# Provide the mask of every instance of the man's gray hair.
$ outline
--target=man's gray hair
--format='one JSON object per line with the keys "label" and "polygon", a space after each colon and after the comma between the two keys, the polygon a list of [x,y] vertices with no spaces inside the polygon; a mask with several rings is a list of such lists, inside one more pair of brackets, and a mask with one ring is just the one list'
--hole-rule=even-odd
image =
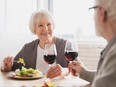
{"label": "man's gray hair", "polygon": [[96,5],[100,6],[98,5],[102,6],[104,6],[102,7],[106,10],[107,14],[107,18],[108,17],[112,20],[116,19],[116,0],[96,0]]}
{"label": "man's gray hair", "polygon": [[41,11],[37,11],[33,13],[30,19],[29,23],[29,27],[32,33],[35,34],[35,25],[45,18],[49,19],[53,25],[54,28],[55,26],[52,14],[48,11],[46,10],[39,10]]}

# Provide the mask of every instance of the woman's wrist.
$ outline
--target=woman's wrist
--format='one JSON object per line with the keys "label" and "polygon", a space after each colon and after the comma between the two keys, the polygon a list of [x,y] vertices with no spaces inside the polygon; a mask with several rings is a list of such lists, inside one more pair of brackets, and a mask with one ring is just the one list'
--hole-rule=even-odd
{"label": "woman's wrist", "polygon": [[11,69],[11,67],[6,67],[2,66],[1,69],[1,71],[6,72],[10,71]]}

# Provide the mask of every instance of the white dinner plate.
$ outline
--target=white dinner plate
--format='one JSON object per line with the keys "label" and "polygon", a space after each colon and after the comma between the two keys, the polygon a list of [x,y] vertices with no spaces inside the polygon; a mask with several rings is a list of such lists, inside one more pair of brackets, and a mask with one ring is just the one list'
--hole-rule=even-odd
{"label": "white dinner plate", "polygon": [[12,73],[8,76],[13,79],[25,80],[29,80],[40,79],[44,77],[43,75],[38,76],[34,77],[22,77],[16,76],[14,75],[16,74]]}

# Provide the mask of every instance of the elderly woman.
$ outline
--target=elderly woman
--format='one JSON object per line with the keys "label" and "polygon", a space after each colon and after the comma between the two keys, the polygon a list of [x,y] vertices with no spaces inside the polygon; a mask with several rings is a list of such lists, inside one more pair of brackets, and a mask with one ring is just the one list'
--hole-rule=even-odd
{"label": "elderly woman", "polygon": [[[23,58],[25,63],[25,67],[28,68],[37,68],[44,73],[47,73],[47,77],[52,78],[62,75],[66,74],[63,72],[63,68],[61,67],[67,67],[68,62],[67,61],[64,57],[64,51],[66,40],[59,38],[58,38],[53,35],[54,29],[55,28],[54,21],[52,16],[49,12],[44,10],[39,10],[41,11],[38,11],[32,14],[32,15],[30,19],[30,29],[33,34],[37,35],[38,39],[34,40],[33,41],[26,44],[24,46],[14,58],[11,56],[6,57],[3,62],[3,66],[2,66],[1,70],[4,71],[16,70],[18,68],[16,64],[13,62],[19,60],[19,58]],[[50,70],[48,64],[45,62],[43,57],[44,53],[44,48],[45,44],[48,44],[46,43],[52,44],[50,43],[55,43],[57,52],[56,63],[56,65],[55,66],[50,68]]]}

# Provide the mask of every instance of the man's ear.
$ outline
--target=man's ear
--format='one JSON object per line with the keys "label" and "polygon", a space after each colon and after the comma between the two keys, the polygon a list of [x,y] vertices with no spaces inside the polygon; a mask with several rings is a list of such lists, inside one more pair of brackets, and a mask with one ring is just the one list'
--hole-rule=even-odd
{"label": "man's ear", "polygon": [[107,18],[107,12],[103,9],[105,8],[100,7],[98,12],[99,16],[100,23],[101,22],[105,22]]}

